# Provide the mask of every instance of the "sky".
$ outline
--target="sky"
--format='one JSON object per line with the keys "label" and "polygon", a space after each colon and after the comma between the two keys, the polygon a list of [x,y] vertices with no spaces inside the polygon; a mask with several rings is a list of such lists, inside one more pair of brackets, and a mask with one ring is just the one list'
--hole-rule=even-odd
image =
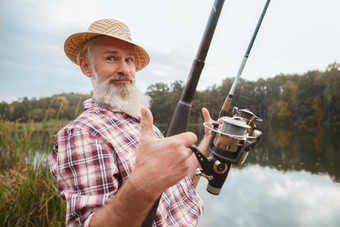
{"label": "sky", "polygon": [[[47,97],[66,92],[89,94],[92,89],[90,80],[82,74],[78,66],[71,62],[64,53],[63,46],[67,37],[74,33],[87,31],[89,25],[98,19],[113,18],[124,22],[130,27],[133,41],[148,51],[151,61],[147,67],[136,74],[136,86],[144,93],[150,85],[160,82],[170,84],[176,80],[186,81],[197,52],[214,0],[131,0],[127,1],[105,0],[0,0],[0,101],[12,102],[26,97],[35,98]],[[324,71],[329,64],[340,61],[340,13],[340,0],[272,0],[270,4],[241,77],[250,81],[255,81],[260,78],[266,79],[281,74],[303,74],[312,70]],[[199,91],[220,83],[227,77],[232,78],[236,75],[266,0],[226,0],[208,53],[198,86]]]}

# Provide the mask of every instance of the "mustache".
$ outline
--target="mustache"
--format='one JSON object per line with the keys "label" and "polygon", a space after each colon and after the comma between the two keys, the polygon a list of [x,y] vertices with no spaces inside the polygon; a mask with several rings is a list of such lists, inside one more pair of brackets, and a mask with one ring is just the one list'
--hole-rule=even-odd
{"label": "mustache", "polygon": [[121,74],[123,75],[114,75],[108,78],[107,81],[107,82],[116,81],[122,81],[120,80],[130,81],[133,85],[135,81],[134,77],[133,77],[129,75]]}

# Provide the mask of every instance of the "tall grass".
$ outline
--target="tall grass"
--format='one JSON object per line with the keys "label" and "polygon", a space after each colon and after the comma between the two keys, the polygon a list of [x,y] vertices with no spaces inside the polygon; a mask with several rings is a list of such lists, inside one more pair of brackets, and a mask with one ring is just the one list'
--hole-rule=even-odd
{"label": "tall grass", "polygon": [[23,123],[0,120],[0,219],[0,226],[64,226],[66,205],[64,201],[57,196],[55,185],[55,180],[49,171],[49,161],[44,159],[40,160],[39,156],[45,152],[45,154],[51,154],[53,139],[53,135],[60,126],[54,122],[52,124],[40,123]]}

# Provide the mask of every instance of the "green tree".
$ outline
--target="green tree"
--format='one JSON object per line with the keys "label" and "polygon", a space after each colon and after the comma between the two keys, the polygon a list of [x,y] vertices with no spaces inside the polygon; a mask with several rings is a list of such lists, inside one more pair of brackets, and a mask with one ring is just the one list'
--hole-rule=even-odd
{"label": "green tree", "polygon": [[313,99],[312,108],[314,112],[314,116],[315,115],[319,128],[321,126],[325,118],[325,114],[323,110],[322,109],[322,101],[320,97],[319,96],[315,96]]}
{"label": "green tree", "polygon": [[288,103],[288,107],[287,107],[292,113],[296,113],[297,112],[298,104],[297,93],[298,87],[296,83],[291,80],[289,80],[285,82],[283,86],[283,92],[281,96],[283,98],[281,99],[285,101]]}
{"label": "green tree", "polygon": [[1,102],[0,105],[0,119],[9,119],[9,104],[8,104],[5,102]]}
{"label": "green tree", "polygon": [[304,75],[304,76],[300,77],[298,84],[298,89],[297,93],[298,105],[297,113],[300,119],[304,121],[308,121],[310,117],[312,117],[313,113],[312,106],[313,98],[320,93],[322,89],[322,85],[318,84],[319,85],[314,85],[314,78],[319,75],[320,75],[320,71],[311,71]]}
{"label": "green tree", "polygon": [[148,88],[146,93],[151,97],[151,110],[153,113],[155,123],[160,123],[169,122],[170,117],[169,114],[171,111],[171,98],[170,89],[168,85],[164,83],[155,83],[157,84],[150,85]]}

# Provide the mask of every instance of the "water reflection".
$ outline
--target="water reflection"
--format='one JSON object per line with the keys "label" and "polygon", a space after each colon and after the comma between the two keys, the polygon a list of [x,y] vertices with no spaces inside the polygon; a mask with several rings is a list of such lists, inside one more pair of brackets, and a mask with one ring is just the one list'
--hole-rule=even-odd
{"label": "water reflection", "polygon": [[202,179],[197,188],[198,191],[206,205],[204,214],[199,223],[198,227],[221,226],[309,226],[339,226],[340,220],[340,184],[332,181],[328,175],[316,175],[303,171],[289,171],[283,172],[276,169],[257,165],[253,165],[243,168],[232,168],[226,182],[219,196],[212,195],[206,192],[206,180]]}
{"label": "water reflection", "polygon": [[[220,195],[216,196],[209,194],[206,190],[207,182],[205,178],[201,179],[197,189],[206,205],[204,214],[199,223],[198,227],[254,226],[340,226],[340,148],[339,127],[328,130],[321,128],[297,128],[269,127],[265,130],[260,126],[264,135],[254,150],[251,151],[244,165],[232,168],[222,189]],[[202,125],[189,126],[189,130],[195,132],[200,139],[204,133]]]}
{"label": "water reflection", "polygon": [[[270,127],[266,129],[261,128],[263,136],[253,151],[251,151],[244,165],[240,166],[240,168],[250,165],[257,164],[264,167],[271,167],[282,171],[297,170],[304,170],[314,174],[328,174],[335,182],[340,182],[340,139],[338,135],[340,134],[340,128],[333,128],[332,131],[320,128],[309,129],[287,128],[280,127],[274,128]],[[191,125],[188,130],[192,131],[198,135],[198,138],[202,138],[203,134],[203,127],[201,123],[196,125]]]}
{"label": "water reflection", "polygon": [[311,173],[318,174],[328,174],[335,182],[340,182],[340,145],[338,136],[340,130],[329,131],[322,129],[315,128],[315,129],[308,131],[291,128],[279,128],[275,129],[271,128],[263,132],[265,134],[257,146],[248,157],[246,164],[258,164],[262,166],[269,166],[283,171],[294,170],[305,170]]}

